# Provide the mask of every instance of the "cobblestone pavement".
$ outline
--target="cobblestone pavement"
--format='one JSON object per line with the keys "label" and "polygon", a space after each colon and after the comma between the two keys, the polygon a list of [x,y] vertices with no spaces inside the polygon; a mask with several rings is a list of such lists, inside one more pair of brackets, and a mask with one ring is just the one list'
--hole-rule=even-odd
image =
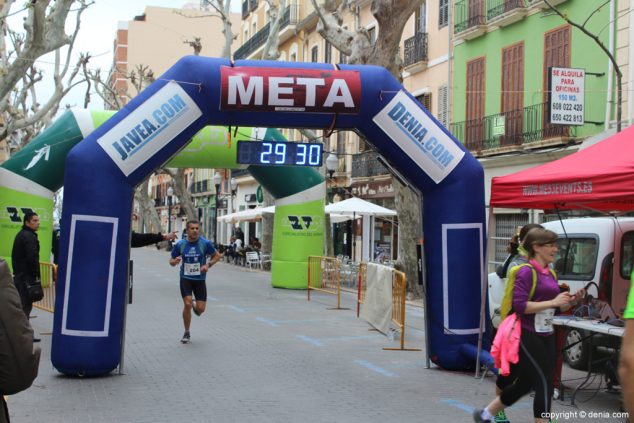
{"label": "cobblestone pavement", "polygon": [[[469,373],[443,371],[437,368],[426,369],[424,352],[384,351],[382,347],[399,345],[373,330],[354,312],[356,295],[343,294],[342,305],[350,310],[333,310],[335,297],[317,293],[307,303],[306,292],[271,288],[270,273],[246,270],[223,262],[213,268],[208,280],[208,311],[200,317],[193,316],[191,345],[182,345],[179,341],[182,334],[181,303],[176,270],[167,264],[168,253],[151,248],[133,249],[135,275],[134,300],[128,311],[123,374],[116,372],[104,377],[80,379],[62,376],[50,364],[50,334],[53,316],[40,310],[34,310],[33,326],[43,339],[41,346],[43,350],[39,376],[31,388],[8,399],[12,423],[40,422],[53,423],[90,422],[192,422],[469,422],[472,409],[488,402],[494,391],[493,377],[478,381]],[[578,409],[556,401],[554,409],[559,412],[617,412],[620,396],[604,392],[596,379],[591,390],[580,392],[577,398]],[[424,348],[423,315],[420,306],[407,308],[406,346]],[[513,422],[532,421],[532,399],[526,397],[508,411]],[[573,387],[582,374],[568,370],[564,376]],[[577,417],[556,421],[625,421],[612,418],[593,419]]]}

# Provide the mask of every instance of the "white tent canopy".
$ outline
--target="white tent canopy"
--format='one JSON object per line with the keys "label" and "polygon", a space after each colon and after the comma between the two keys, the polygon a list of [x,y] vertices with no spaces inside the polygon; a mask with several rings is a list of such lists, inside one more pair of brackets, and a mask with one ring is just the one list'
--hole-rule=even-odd
{"label": "white tent canopy", "polygon": [[[325,206],[325,212],[331,214],[331,223],[337,223],[353,219],[362,216],[395,216],[397,212],[355,197],[349,199]],[[275,206],[269,206],[267,207],[258,207],[228,214],[218,217],[218,221],[224,223],[233,223],[245,221],[260,221],[263,213],[275,214]]]}
{"label": "white tent canopy", "polygon": [[257,208],[243,210],[238,212],[230,213],[219,217],[216,219],[220,222],[228,223],[232,223],[244,221],[256,221],[261,220],[263,209],[262,207],[255,207]]}
{"label": "white tent canopy", "polygon": [[359,198],[354,197],[352,198],[331,204],[325,207],[325,212],[332,214],[349,214],[367,216],[396,216],[397,212],[377,205]]}

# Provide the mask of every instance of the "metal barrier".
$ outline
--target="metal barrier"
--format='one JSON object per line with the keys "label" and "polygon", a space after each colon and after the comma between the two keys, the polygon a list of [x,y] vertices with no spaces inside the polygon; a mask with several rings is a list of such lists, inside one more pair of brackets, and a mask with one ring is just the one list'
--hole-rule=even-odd
{"label": "metal barrier", "polygon": [[[420,351],[420,349],[404,348],[405,338],[405,325],[406,305],[407,281],[405,273],[394,269],[392,271],[392,321],[400,330],[400,348],[382,348],[386,350],[415,351]],[[367,263],[363,262],[359,268],[358,294],[357,309],[357,318],[360,314],[360,305],[365,303],[367,267]]]}
{"label": "metal barrier", "polygon": [[54,312],[55,296],[55,286],[57,278],[57,265],[50,263],[40,262],[40,275],[44,296],[42,300],[33,304],[33,306],[45,311]]}
{"label": "metal barrier", "polygon": [[340,276],[340,263],[335,257],[312,256],[308,256],[308,269],[307,298],[310,302],[310,294],[311,290],[318,291],[337,296],[337,305],[336,309],[342,309],[340,306],[341,291]]}
{"label": "metal barrier", "polygon": [[386,350],[417,351],[421,349],[404,348],[405,336],[405,324],[406,304],[407,282],[405,273],[397,270],[392,271],[393,276],[392,285],[392,322],[397,325],[401,332],[400,341],[400,348],[382,348]]}
{"label": "metal barrier", "polygon": [[364,303],[365,299],[366,286],[367,266],[367,262],[362,262],[359,267],[358,278],[358,290],[357,313],[357,319],[360,315],[360,305]]}

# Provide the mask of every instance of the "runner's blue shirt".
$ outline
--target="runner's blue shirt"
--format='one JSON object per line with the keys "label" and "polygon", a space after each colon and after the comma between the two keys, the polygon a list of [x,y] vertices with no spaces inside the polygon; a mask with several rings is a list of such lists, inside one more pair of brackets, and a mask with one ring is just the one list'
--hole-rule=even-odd
{"label": "runner's blue shirt", "polygon": [[189,242],[187,238],[179,241],[174,245],[171,254],[172,259],[182,255],[182,260],[180,270],[180,277],[187,279],[204,281],[206,278],[206,273],[200,273],[200,267],[206,263],[206,256],[208,255],[212,257],[216,255],[216,250],[210,241],[200,236],[199,239],[193,243]]}

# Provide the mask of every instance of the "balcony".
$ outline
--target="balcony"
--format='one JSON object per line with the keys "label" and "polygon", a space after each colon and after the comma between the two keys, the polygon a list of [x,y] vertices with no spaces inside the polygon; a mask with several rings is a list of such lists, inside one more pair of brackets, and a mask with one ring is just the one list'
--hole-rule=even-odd
{"label": "balcony", "polygon": [[[266,42],[270,33],[270,21],[264,27],[248,40],[239,48],[234,52],[234,60],[247,59],[253,56]],[[294,25],[299,21],[299,6],[295,4],[285,8],[280,27],[279,40],[280,44],[294,34]],[[289,28],[292,24],[293,28]]]}
{"label": "balcony", "polygon": [[244,19],[248,16],[250,12],[249,7],[249,0],[244,0],[242,3],[242,19]]}
{"label": "balcony", "polygon": [[[542,9],[547,9],[549,8],[545,1],[543,0],[527,0],[527,2],[528,6],[535,7]],[[550,5],[556,6],[566,1],[567,0],[549,0]]]}
{"label": "balcony", "polygon": [[300,20],[300,11],[299,4],[291,4],[284,9],[284,12],[280,26],[279,35],[279,42],[280,44],[295,36],[295,32],[296,26]]}
{"label": "balcony", "polygon": [[463,0],[456,3],[454,9],[455,16],[454,35],[457,40],[470,40],[480,36],[486,32],[486,17],[484,9],[485,4],[483,0]]}
{"label": "balcony", "polygon": [[487,24],[502,27],[512,24],[524,18],[527,13],[527,9],[525,6],[525,0],[488,0],[487,7]]}
{"label": "balcony", "polygon": [[249,7],[250,11],[253,11],[257,9],[258,5],[258,0],[248,0],[249,2]]}
{"label": "balcony", "polygon": [[270,31],[270,23],[267,23],[264,27],[248,40],[239,48],[235,51],[234,56],[234,60],[247,59],[255,53],[259,48],[263,46],[268,38]]}
{"label": "balcony", "polygon": [[519,147],[528,148],[533,148],[560,143],[576,136],[576,127],[548,124],[547,119],[549,112],[549,103],[540,103],[517,110],[486,116],[482,119],[477,119],[459,122],[451,124],[451,133],[464,144],[466,148],[478,155],[486,155],[506,152],[511,150],[515,150]]}
{"label": "balcony", "polygon": [[404,41],[404,65],[407,71],[411,73],[421,72],[427,68],[428,56],[428,33],[417,33],[416,35]]}
{"label": "balcony", "polygon": [[376,158],[380,155],[373,151],[367,151],[355,155],[352,161],[352,178],[364,178],[389,174],[389,172]]}

